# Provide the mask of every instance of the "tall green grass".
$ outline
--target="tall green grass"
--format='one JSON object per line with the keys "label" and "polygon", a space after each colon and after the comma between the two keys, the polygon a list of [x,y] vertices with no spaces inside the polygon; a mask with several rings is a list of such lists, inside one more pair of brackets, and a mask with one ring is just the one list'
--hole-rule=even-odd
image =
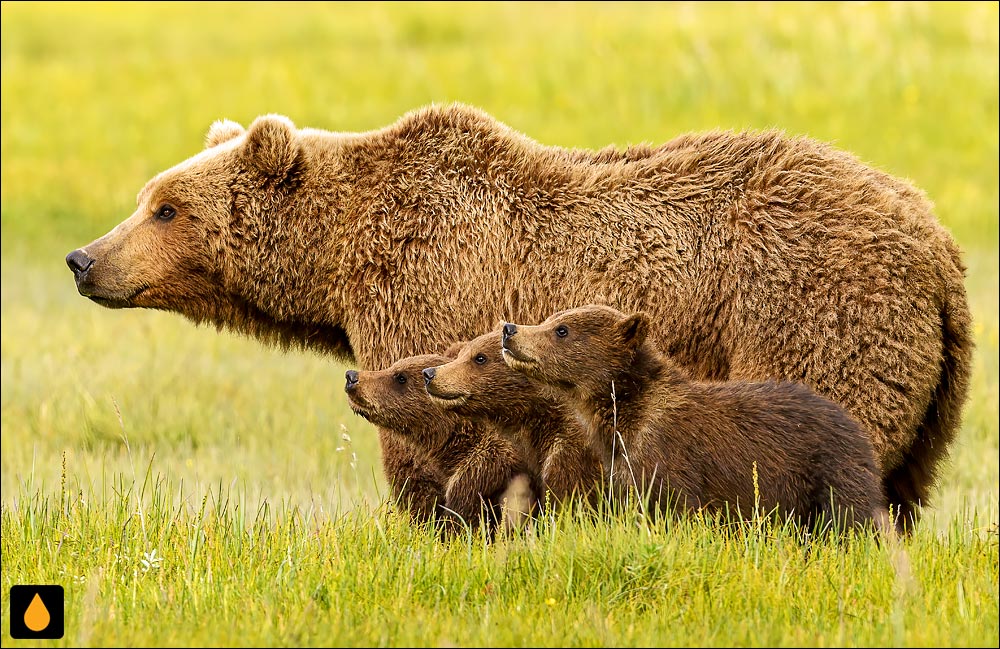
{"label": "tall green grass", "polygon": [[[67,589],[67,636],[60,644],[631,645],[995,645],[998,637],[998,217],[998,9],[996,4],[185,4],[0,4],[0,230],[0,391],[2,518],[2,633],[7,634],[9,585],[58,582]],[[964,424],[925,521],[906,546],[908,573],[888,549],[867,538],[845,547],[818,542],[803,547],[783,528],[726,533],[694,520],[653,528],[625,518],[597,523],[572,513],[542,520],[530,533],[488,546],[473,535],[442,546],[428,531],[408,526],[387,506],[374,429],[348,411],[342,392],[344,367],[310,354],[283,353],[161,313],[104,310],[78,297],[62,256],[103,233],[132,212],[135,194],[151,175],[198,151],[209,123],[224,116],[246,123],[262,112],[286,113],[299,125],[341,130],[376,129],[421,104],[457,100],[475,104],[544,143],[571,146],[661,142],[689,129],[774,127],[827,140],[925,189],[965,252],[977,350]]]}
{"label": "tall green grass", "polygon": [[545,516],[521,534],[490,544],[478,532],[442,544],[428,527],[416,527],[382,508],[361,507],[333,518],[285,504],[259,503],[243,490],[219,486],[194,499],[172,482],[139,473],[136,480],[113,478],[96,504],[69,491],[45,498],[25,483],[19,504],[2,512],[5,574],[29,575],[37,582],[64,583],[69,593],[64,644],[204,646],[226,642],[241,645],[387,646],[458,645],[489,646],[647,645],[861,646],[900,645],[959,646],[986,644],[996,632],[996,537],[979,518],[952,521],[942,535],[923,528],[901,549],[863,535],[842,543],[801,543],[793,529],[760,521],[730,530],[690,518],[659,525],[638,524],[626,516],[604,520],[575,509]]}

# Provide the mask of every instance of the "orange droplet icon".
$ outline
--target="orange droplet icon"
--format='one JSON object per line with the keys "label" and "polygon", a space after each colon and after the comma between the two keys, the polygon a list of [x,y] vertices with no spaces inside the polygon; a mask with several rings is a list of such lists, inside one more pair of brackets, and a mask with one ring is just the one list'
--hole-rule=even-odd
{"label": "orange droplet icon", "polygon": [[50,622],[50,614],[37,592],[23,615],[25,624],[31,631],[40,632],[46,628]]}

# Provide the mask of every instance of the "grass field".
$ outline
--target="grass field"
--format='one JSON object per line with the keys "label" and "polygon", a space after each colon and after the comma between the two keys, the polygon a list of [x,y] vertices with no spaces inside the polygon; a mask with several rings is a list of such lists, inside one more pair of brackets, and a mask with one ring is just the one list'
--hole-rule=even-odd
{"label": "grass field", "polygon": [[[2,4],[2,115],[0,121],[2,428],[2,638],[5,645],[512,645],[996,646],[998,642],[998,350],[998,4],[402,4]],[[402,521],[387,505],[373,428],[349,412],[342,392],[344,367],[311,354],[281,352],[162,313],[104,310],[78,296],[62,257],[131,214],[136,193],[151,175],[198,151],[209,123],[224,116],[246,123],[266,111],[288,114],[298,125],[350,131],[380,127],[421,104],[457,100],[475,104],[544,143],[571,146],[660,142],[691,129],[776,127],[830,141],[925,189],[965,252],[977,347],[972,389],[960,436],[923,524],[901,553],[864,538],[842,547],[820,542],[804,548],[786,530],[757,526],[728,533],[698,520],[651,528],[626,518],[598,523],[572,513],[541,521],[524,536],[489,545],[473,535],[445,545]],[[25,583],[59,583],[66,588],[66,636],[50,643],[9,639],[8,587]]]}

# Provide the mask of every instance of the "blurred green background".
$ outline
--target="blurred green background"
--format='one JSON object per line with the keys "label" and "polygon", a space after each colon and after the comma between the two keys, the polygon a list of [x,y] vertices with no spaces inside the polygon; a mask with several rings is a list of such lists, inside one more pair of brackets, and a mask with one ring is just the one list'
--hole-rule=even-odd
{"label": "blurred green background", "polygon": [[322,3],[2,4],[2,94],[0,204],[2,211],[2,502],[16,505],[17,484],[57,490],[64,455],[73,488],[88,494],[106,491],[108,475],[148,466],[198,494],[212,484],[238,485],[252,494],[327,511],[361,500],[379,500],[384,489],[372,427],[349,413],[342,395],[343,368],[313,355],[280,352],[158,312],[104,310],[78,296],[62,257],[127,218],[147,178],[199,151],[209,123],[223,116],[245,124],[261,113],[284,113],[300,126],[346,131],[375,129],[426,103],[460,101],[474,104],[543,143],[573,147],[659,143],[689,130],[775,127],[825,140],[923,188],[966,253],[979,352],[965,423],[936,499],[945,516],[972,506],[987,510],[995,526],[998,484],[997,364],[998,110],[998,9],[996,3],[785,4],[617,3],[603,4],[326,4]]}

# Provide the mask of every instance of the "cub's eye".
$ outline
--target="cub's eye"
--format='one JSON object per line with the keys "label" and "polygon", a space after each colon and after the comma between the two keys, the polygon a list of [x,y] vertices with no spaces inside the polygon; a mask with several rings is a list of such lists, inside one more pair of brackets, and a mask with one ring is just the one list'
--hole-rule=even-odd
{"label": "cub's eye", "polygon": [[167,221],[173,218],[176,214],[176,208],[169,204],[164,204],[159,207],[154,216],[159,220]]}
{"label": "cub's eye", "polygon": [[567,327],[563,325],[559,325],[555,330],[556,335],[561,338],[563,338],[567,336],[569,332]]}
{"label": "cub's eye", "polygon": [[484,354],[480,353],[474,358],[474,362],[479,365],[482,365],[486,363],[487,359],[487,358]]}
{"label": "cub's eye", "polygon": [[407,378],[404,374],[400,373],[395,376],[395,380],[400,384],[403,385],[407,383]]}

